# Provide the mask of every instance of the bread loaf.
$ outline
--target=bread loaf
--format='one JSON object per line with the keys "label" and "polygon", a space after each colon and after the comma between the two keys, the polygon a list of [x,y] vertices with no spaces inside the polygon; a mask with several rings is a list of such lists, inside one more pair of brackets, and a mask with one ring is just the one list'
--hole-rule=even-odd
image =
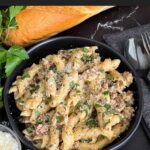
{"label": "bread loaf", "polygon": [[16,15],[16,20],[18,27],[18,28],[10,30],[9,35],[7,40],[2,41],[8,45],[12,45],[14,44],[16,45],[27,46],[42,40],[50,37],[57,34],[58,33],[70,28],[82,22],[88,18],[101,12],[113,6],[27,6],[26,8]]}

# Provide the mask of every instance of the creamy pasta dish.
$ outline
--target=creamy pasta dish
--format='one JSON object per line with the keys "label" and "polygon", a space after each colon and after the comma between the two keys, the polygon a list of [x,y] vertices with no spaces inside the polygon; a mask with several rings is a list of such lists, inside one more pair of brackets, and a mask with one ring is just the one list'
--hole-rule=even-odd
{"label": "creamy pasta dish", "polygon": [[56,55],[49,55],[41,60],[40,60],[39,64],[34,64],[30,67],[24,70],[24,72],[21,76],[17,76],[17,80],[13,83],[9,93],[14,93],[14,96],[17,107],[21,112],[20,115],[20,121],[26,125],[23,133],[28,140],[32,142],[37,149],[52,150],[96,150],[101,149],[113,141],[123,132],[127,129],[134,114],[133,102],[134,104],[133,92],[127,89],[133,81],[133,77],[131,73],[126,71],[122,72],[116,71],[120,63],[119,59],[113,59],[108,58],[104,59],[99,56],[99,53],[96,53],[97,46],[90,47],[87,47],[64,50],[60,50]]}

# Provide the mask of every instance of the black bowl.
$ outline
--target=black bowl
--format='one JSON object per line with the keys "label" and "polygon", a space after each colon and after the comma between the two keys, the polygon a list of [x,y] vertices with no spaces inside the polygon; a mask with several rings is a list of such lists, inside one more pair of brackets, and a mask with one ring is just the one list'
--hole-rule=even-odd
{"label": "black bowl", "polygon": [[40,43],[35,46],[32,47],[28,52],[30,59],[21,63],[13,72],[7,79],[4,90],[4,102],[7,115],[10,123],[13,129],[17,134],[24,145],[33,150],[37,149],[26,139],[22,133],[23,127],[24,129],[24,124],[20,123],[19,120],[19,116],[20,112],[16,107],[14,99],[13,94],[8,94],[8,92],[12,84],[15,80],[17,75],[18,75],[22,74],[23,70],[27,67],[31,66],[34,63],[38,63],[41,58],[45,57],[50,54],[56,54],[58,50],[63,49],[67,49],[86,46],[91,46],[95,45],[99,47],[98,51],[102,57],[103,58],[113,58],[111,59],[117,58],[121,59],[121,63],[118,69],[120,72],[127,71],[131,71],[134,76],[134,81],[132,85],[128,88],[134,92],[135,103],[134,105],[135,111],[135,115],[132,119],[131,124],[128,130],[124,132],[121,136],[112,143],[105,148],[105,150],[112,150],[120,148],[122,146],[129,140],[136,130],[140,122],[142,113],[142,101],[141,97],[142,97],[140,90],[140,83],[135,71],[132,67],[123,56],[118,53],[109,47],[97,41],[80,37],[60,37],[58,38],[54,38]]}

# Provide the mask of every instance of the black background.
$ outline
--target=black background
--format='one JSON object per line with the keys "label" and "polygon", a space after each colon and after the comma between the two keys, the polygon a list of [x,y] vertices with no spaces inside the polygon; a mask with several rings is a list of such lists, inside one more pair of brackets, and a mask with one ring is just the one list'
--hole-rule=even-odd
{"label": "black background", "polygon": [[14,4],[19,5],[97,5],[101,4],[102,5],[127,5],[125,6],[130,5],[134,5],[139,4],[141,5],[146,4],[150,4],[150,1],[148,0],[1,0],[0,2],[2,6],[7,5],[16,5]]}

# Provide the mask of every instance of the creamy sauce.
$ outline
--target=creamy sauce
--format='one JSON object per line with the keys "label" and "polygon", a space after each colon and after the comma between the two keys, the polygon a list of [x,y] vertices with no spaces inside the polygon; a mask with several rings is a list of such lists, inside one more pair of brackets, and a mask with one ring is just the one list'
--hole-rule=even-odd
{"label": "creamy sauce", "polygon": [[85,47],[68,50],[60,50],[57,55],[49,55],[42,59],[38,64],[34,64],[25,70],[22,76],[19,75],[8,93],[14,93],[14,97],[17,105],[21,112],[21,121],[27,125],[23,132],[26,138],[32,142],[38,149],[49,150],[71,150],[75,149],[82,150],[97,150],[102,148],[115,139],[128,127],[134,111],[133,105],[134,101],[133,92],[125,89],[133,83],[133,77],[131,73],[126,71],[121,74],[117,69],[120,63],[120,59],[115,59],[111,60],[110,58],[102,60],[98,53],[96,53],[97,47],[93,46],[94,47]]}
{"label": "creamy sauce", "polygon": [[16,141],[10,133],[0,131],[0,150],[19,150],[17,141]]}

